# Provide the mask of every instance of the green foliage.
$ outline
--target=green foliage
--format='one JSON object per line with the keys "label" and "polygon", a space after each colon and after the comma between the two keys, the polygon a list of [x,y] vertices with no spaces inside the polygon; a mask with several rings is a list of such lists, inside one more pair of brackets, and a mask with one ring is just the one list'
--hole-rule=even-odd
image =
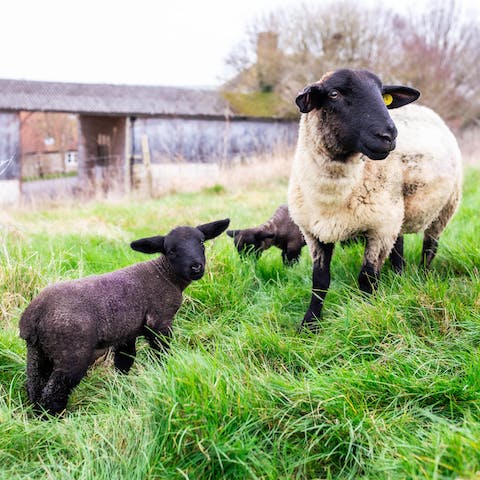
{"label": "green foliage", "polygon": [[285,111],[291,110],[290,105],[276,93],[271,91],[261,91],[248,93],[244,93],[228,91],[224,91],[223,96],[229,103],[231,108],[237,115],[241,115],[257,117],[282,117],[295,115],[295,112],[291,112],[286,116]]}
{"label": "green foliage", "polygon": [[115,373],[109,360],[93,369],[72,394],[67,411],[61,418],[37,419],[25,397],[25,344],[18,337],[18,321],[22,310],[40,289],[56,281],[112,270],[147,258],[128,249],[128,242],[141,236],[164,233],[176,224],[198,224],[229,216],[235,229],[263,222],[286,197],[285,184],[235,193],[218,187],[198,194],[179,194],[155,200],[89,204],[45,210],[15,212],[15,226],[3,230],[0,254],[0,478],[131,479],[309,479],[478,478],[480,463],[480,237],[480,172],[468,171],[462,206],[442,238],[432,271],[425,275],[418,266],[422,238],[411,235],[405,243],[408,267],[401,278],[385,267],[378,292],[368,299],[358,292],[355,279],[361,262],[362,245],[336,248],[332,266],[332,281],[318,335],[296,332],[309,299],[311,264],[306,248],[297,266],[283,268],[279,251],[271,248],[258,262],[240,259],[226,234],[207,244],[207,274],[187,289],[183,305],[176,317],[171,353],[160,366],[142,339],[138,343],[138,358],[128,377]]}
{"label": "green foliage", "polygon": [[224,186],[219,184],[216,184],[210,187],[207,187],[203,189],[203,193],[207,194],[218,195],[223,194],[227,191],[226,190]]}

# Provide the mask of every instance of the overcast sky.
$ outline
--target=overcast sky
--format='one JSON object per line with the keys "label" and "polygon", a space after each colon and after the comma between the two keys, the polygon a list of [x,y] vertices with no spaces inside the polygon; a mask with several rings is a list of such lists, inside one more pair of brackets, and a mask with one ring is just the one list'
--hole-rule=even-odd
{"label": "overcast sky", "polygon": [[[216,86],[226,79],[225,58],[234,46],[241,41],[247,25],[259,16],[277,7],[300,4],[298,0],[64,0],[3,0],[2,5],[0,35],[0,78],[81,82],[145,84],[195,86]],[[323,0],[308,0],[312,3]],[[367,0],[371,4],[377,0]],[[468,3],[475,0],[462,0]]]}

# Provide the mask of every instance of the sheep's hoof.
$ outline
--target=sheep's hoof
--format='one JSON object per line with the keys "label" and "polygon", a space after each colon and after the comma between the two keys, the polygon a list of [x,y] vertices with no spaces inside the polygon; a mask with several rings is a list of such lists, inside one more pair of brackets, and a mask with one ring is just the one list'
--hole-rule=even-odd
{"label": "sheep's hoof", "polygon": [[301,323],[297,331],[299,333],[303,333],[301,332],[307,331],[311,333],[318,333],[320,330],[320,325],[319,320],[315,317],[314,317],[306,319],[304,318]]}
{"label": "sheep's hoof", "polygon": [[362,294],[368,296],[372,295],[375,291],[377,286],[377,280],[374,278],[367,276],[360,276],[359,279],[359,288]]}

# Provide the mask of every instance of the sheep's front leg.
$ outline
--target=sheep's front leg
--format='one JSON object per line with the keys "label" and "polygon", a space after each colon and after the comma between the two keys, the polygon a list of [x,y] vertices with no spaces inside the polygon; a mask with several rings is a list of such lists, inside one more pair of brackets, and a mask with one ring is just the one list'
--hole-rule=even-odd
{"label": "sheep's front leg", "polygon": [[381,268],[385,261],[388,254],[390,253],[395,242],[395,237],[372,236],[368,235],[366,243],[363,264],[358,278],[360,291],[370,294],[377,288]]}
{"label": "sheep's front leg", "polygon": [[115,352],[114,359],[114,364],[117,369],[122,373],[126,374],[130,369],[135,359],[136,353],[136,338],[118,347]]}
{"label": "sheep's front leg", "polygon": [[404,245],[403,236],[399,235],[396,240],[394,245],[390,253],[389,257],[392,268],[396,274],[401,274],[405,266],[404,251]]}
{"label": "sheep's front leg", "polygon": [[334,248],[334,243],[325,243],[321,242],[312,236],[307,234],[305,236],[313,261],[312,284],[312,293],[309,307],[304,317],[300,328],[306,327],[314,331],[318,329],[318,323],[323,305],[324,300],[330,284],[330,265]]}

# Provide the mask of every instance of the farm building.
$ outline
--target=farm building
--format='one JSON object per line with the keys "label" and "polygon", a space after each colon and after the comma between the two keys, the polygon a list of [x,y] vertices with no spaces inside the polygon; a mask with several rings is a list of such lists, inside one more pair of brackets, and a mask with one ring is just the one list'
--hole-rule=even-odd
{"label": "farm building", "polygon": [[20,112],[21,161],[21,178],[42,178],[50,176],[76,172],[78,165],[77,159],[78,141],[78,123],[76,115],[63,113],[35,112]]}
{"label": "farm building", "polygon": [[142,188],[145,169],[151,164],[151,172],[157,180],[154,184],[161,188],[162,178],[171,175],[202,175],[212,180],[219,163],[237,160],[255,153],[265,153],[280,145],[291,145],[296,141],[297,123],[281,119],[251,117],[235,114],[220,91],[169,87],[62,83],[16,80],[0,80],[0,203],[16,202],[22,193],[22,176],[37,175],[48,161],[40,159],[40,152],[30,147],[32,141],[24,126],[32,114],[26,112],[64,113],[68,119],[75,118],[77,131],[70,140],[62,142],[63,148],[53,148],[56,134],[45,134],[43,144],[52,143],[52,148],[42,148],[51,154],[57,153],[56,161],[50,156],[49,169],[66,171],[66,154],[78,161],[78,176],[75,180],[76,189],[86,193],[118,191],[125,192],[136,187]]}

